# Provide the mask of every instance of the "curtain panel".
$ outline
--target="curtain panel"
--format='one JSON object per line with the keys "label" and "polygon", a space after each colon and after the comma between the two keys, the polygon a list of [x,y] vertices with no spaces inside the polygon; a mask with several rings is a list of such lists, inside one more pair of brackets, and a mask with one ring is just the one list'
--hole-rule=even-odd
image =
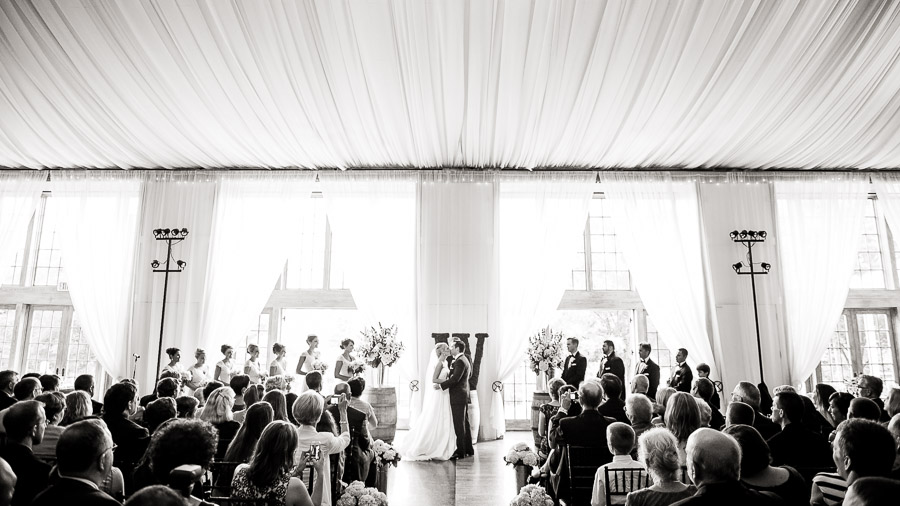
{"label": "curtain panel", "polygon": [[[14,265],[18,247],[26,243],[25,239],[30,221],[40,202],[42,190],[48,186],[46,172],[29,170],[25,171],[0,172],[0,265],[7,266]],[[13,284],[18,284],[18,280],[12,280]],[[0,276],[1,283],[5,276]]]}

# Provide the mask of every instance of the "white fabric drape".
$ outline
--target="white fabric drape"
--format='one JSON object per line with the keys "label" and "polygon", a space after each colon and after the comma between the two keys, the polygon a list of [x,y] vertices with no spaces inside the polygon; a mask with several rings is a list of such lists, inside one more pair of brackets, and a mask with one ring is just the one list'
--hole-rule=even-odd
{"label": "white fabric drape", "polygon": [[70,295],[90,348],[105,371],[115,378],[125,377],[127,360],[126,352],[133,297],[133,271],[141,204],[142,174],[99,171],[62,171],[53,175],[53,197],[57,205],[63,264],[68,278]]}
{"label": "white fabric drape", "polygon": [[506,381],[522,362],[530,335],[548,324],[563,295],[573,253],[578,250],[595,185],[595,173],[546,174],[528,174],[501,181],[499,189],[499,228],[498,270],[499,310],[497,316],[497,335],[487,340],[479,390],[480,398],[492,397],[490,422],[498,438],[506,432],[502,393],[490,390],[492,381]]}
{"label": "white fabric drape", "polygon": [[[24,244],[29,223],[40,200],[42,191],[47,184],[45,172],[31,171],[16,171],[14,172],[0,172],[0,265],[5,266],[13,265],[17,251]],[[4,276],[0,276],[1,283]],[[19,283],[14,279],[15,284]]]}
{"label": "white fabric drape", "polygon": [[704,255],[701,240],[701,225],[696,184],[690,180],[676,181],[667,173],[610,173],[601,175],[610,213],[613,218],[617,239],[622,248],[637,290],[662,339],[672,351],[682,347],[689,351],[688,362],[692,364],[703,362],[711,366],[711,377],[719,377],[718,366],[712,347],[716,331],[715,319],[709,308],[710,290],[704,272]]}
{"label": "white fabric drape", "polygon": [[872,188],[875,192],[881,208],[892,231],[900,231],[900,176],[894,174],[884,173],[876,173],[869,175],[872,183]]}
{"label": "white fabric drape", "polygon": [[869,188],[867,175],[862,174],[780,175],[775,184],[775,192],[778,242],[784,283],[785,311],[791,384],[799,385],[809,377],[822,357],[845,303],[856,258]]}
{"label": "white fabric drape", "polygon": [[257,319],[269,298],[284,267],[291,247],[298,244],[301,229],[288,224],[298,221],[302,206],[302,200],[310,198],[314,174],[242,173],[223,173],[216,192],[200,326],[200,346],[208,350],[207,361],[212,365],[219,360],[218,350],[222,344],[235,345]]}
{"label": "white fabric drape", "polygon": [[722,0],[501,2],[324,1],[190,0],[31,0],[0,3],[0,167],[464,167],[829,167],[894,168],[900,166],[900,96],[896,92],[900,74],[900,2],[833,0],[809,1]]}

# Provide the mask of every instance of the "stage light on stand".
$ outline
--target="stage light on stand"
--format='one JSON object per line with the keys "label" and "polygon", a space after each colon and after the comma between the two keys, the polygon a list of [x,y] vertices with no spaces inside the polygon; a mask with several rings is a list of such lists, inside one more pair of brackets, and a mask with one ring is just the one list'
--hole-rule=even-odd
{"label": "stage light on stand", "polygon": [[[164,281],[162,307],[157,359],[156,378],[159,378],[164,334],[164,326],[169,273],[181,273],[186,267],[186,262],[182,260],[175,260],[172,255],[172,251],[173,245],[182,242],[186,237],[189,231],[185,228],[175,228],[153,229],[153,234],[156,240],[167,242],[167,253],[164,268],[161,268],[161,262],[157,260],[152,260],[151,265],[153,272],[165,274]],[[176,267],[172,268],[172,262],[174,262]]]}
{"label": "stage light on stand", "polygon": [[[752,248],[755,244],[766,240],[767,234],[765,231],[747,230],[741,230],[740,232],[734,231],[729,234],[733,242],[743,244],[747,249],[747,265],[742,262],[738,262],[732,265],[732,269],[739,275],[749,275],[751,279],[756,333],[759,364],[760,382],[764,382],[764,380],[758,312],[758,307],[755,283],[755,276],[768,274],[771,268],[771,264],[764,262],[758,264],[761,270],[756,270],[752,254]],[[745,272],[745,267],[750,269]]]}

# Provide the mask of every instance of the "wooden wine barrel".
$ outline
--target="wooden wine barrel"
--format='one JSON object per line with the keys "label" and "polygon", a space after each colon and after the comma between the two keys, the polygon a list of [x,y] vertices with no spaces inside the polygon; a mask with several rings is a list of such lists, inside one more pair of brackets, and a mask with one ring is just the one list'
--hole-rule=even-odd
{"label": "wooden wine barrel", "polygon": [[548,392],[534,392],[533,395],[531,426],[536,449],[540,444],[540,437],[538,431],[540,412],[540,407],[544,404],[548,403],[552,400]]}
{"label": "wooden wine barrel", "polygon": [[372,406],[378,421],[378,425],[376,429],[370,431],[373,440],[380,439],[387,443],[391,443],[394,439],[396,431],[397,417],[397,396],[395,387],[389,387],[385,388],[366,388],[365,393],[368,401]]}

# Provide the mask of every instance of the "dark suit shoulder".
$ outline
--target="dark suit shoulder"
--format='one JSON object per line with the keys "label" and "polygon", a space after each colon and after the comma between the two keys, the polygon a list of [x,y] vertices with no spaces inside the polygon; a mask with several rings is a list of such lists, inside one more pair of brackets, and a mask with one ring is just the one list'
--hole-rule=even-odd
{"label": "dark suit shoulder", "polygon": [[77,504],[80,506],[112,506],[121,504],[109,495],[86,484],[78,481],[64,478],[60,478],[58,482],[37,495],[32,503],[32,506],[54,506],[60,504]]}

